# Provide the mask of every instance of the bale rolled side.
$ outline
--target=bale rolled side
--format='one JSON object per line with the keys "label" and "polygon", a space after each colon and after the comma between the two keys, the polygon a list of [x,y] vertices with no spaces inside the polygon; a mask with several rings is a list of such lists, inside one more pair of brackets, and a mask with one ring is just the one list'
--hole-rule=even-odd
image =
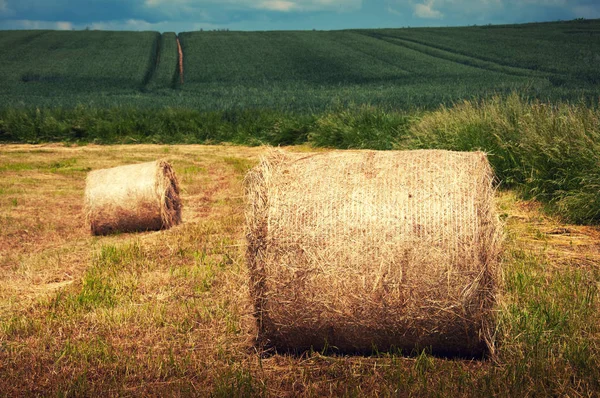
{"label": "bale rolled side", "polygon": [[405,354],[425,347],[440,355],[482,356],[492,348],[493,308],[501,231],[494,207],[493,174],[485,154],[428,150],[424,151],[341,151],[304,155],[272,151],[247,176],[247,257],[259,331],[259,343],[286,351],[320,350],[328,346],[343,352],[369,353],[375,350],[401,349]]}
{"label": "bale rolled side", "polygon": [[169,163],[163,160],[91,171],[87,176],[85,194],[85,206],[88,223],[93,235],[103,235],[116,232],[128,232],[167,229],[181,222],[181,201],[179,195],[179,185],[174,171]]}

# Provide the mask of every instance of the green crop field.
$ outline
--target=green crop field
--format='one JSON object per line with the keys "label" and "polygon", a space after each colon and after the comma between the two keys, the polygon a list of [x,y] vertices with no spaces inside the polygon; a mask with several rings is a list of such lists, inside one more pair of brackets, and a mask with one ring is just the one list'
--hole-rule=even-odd
{"label": "green crop field", "polygon": [[515,76],[492,70],[485,70],[449,60],[437,58],[356,32],[332,32],[194,32],[181,35],[184,53],[186,83],[181,87],[184,93],[203,98],[206,104],[218,104],[218,108],[227,107],[241,108],[254,107],[282,108],[291,110],[320,109],[340,103],[367,103],[393,107],[423,106],[495,92],[506,92],[533,84],[549,86],[541,75]]}
{"label": "green crop field", "polygon": [[20,101],[33,105],[61,105],[62,101],[70,103],[76,102],[78,98],[92,98],[96,96],[113,96],[137,94],[149,81],[154,67],[156,48],[161,35],[153,32],[134,33],[86,31],[82,32],[42,31],[11,31],[0,33],[0,92],[4,105]]}
{"label": "green crop field", "polygon": [[178,71],[178,54],[176,41],[177,35],[173,32],[169,32],[161,35],[157,50],[157,55],[155,61],[154,70],[150,75],[145,92],[152,92],[156,94],[158,92],[167,92],[173,89],[177,86],[179,76]]}
{"label": "green crop field", "polygon": [[228,32],[187,32],[179,35],[183,47],[185,84],[179,84],[176,35],[172,33],[140,32],[108,32],[0,31],[0,106],[49,107],[73,107],[80,105],[99,107],[131,106],[151,108],[184,107],[205,111],[229,109],[266,109],[304,113],[326,110],[341,104],[369,104],[398,109],[432,108],[458,100],[484,97],[516,91],[532,97],[553,100],[596,99],[600,92],[600,79],[597,66],[600,60],[600,20],[586,20],[537,24],[451,28],[418,28],[334,31]]}
{"label": "green crop field", "polygon": [[457,29],[453,28],[419,29],[417,34],[411,34],[416,30],[379,30],[363,32],[368,35],[445,59],[454,59],[459,62],[487,69],[497,70],[498,66],[502,67],[506,73],[528,76],[538,75],[548,78],[553,85],[557,86],[566,84],[572,87],[585,84],[595,84],[599,83],[598,64],[600,60],[600,26],[596,20],[557,24],[536,24],[474,27]]}

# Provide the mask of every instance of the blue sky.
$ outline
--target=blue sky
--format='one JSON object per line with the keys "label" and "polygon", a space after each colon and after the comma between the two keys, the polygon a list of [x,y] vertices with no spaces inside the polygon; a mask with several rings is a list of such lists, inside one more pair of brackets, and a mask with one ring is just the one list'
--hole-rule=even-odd
{"label": "blue sky", "polygon": [[352,28],[439,26],[454,26],[564,20],[579,18],[600,18],[600,1],[595,0],[355,0],[92,0],[0,0],[0,29],[80,29],[129,30],[187,31],[205,29],[254,30],[318,29],[326,30]]}

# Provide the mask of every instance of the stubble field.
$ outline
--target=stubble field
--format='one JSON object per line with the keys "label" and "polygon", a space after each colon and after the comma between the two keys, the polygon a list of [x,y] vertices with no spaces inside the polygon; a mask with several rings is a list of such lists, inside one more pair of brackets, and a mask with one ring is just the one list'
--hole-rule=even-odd
{"label": "stubble field", "polygon": [[[596,227],[568,225],[544,214],[538,202],[521,200],[513,191],[497,191],[497,204],[506,232],[501,293],[497,305],[497,355],[484,360],[434,358],[426,353],[376,353],[371,356],[346,356],[333,353],[308,352],[301,356],[264,354],[253,342],[256,331],[249,294],[245,259],[243,178],[247,170],[257,162],[265,147],[177,145],[86,146],[74,147],[58,145],[3,145],[0,151],[0,389],[2,395],[81,396],[249,396],[397,395],[456,396],[594,396],[600,389],[600,333],[598,295],[600,279],[600,230]],[[82,205],[85,177],[88,170],[157,159],[168,158],[174,166],[183,189],[184,223],[168,231],[93,237],[86,228]],[[297,145],[291,151],[315,150]]]}

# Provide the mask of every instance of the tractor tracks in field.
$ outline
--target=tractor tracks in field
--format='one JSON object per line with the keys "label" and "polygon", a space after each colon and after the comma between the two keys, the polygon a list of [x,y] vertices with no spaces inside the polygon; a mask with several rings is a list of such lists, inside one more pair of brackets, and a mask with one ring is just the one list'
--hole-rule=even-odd
{"label": "tractor tracks in field", "polygon": [[155,74],[158,67],[160,61],[161,45],[161,34],[157,34],[154,40],[152,45],[150,57],[147,66],[146,72],[142,81],[141,87],[140,91],[146,91]]}
{"label": "tractor tracks in field", "polygon": [[435,58],[483,70],[515,76],[537,78],[546,78],[560,76],[556,73],[542,70],[538,70],[526,68],[500,63],[494,60],[487,59],[483,57],[476,57],[472,55],[450,50],[446,48],[417,40],[381,34],[364,34],[370,37],[377,39]]}
{"label": "tractor tracks in field", "polygon": [[151,48],[145,74],[141,83],[140,92],[146,92],[156,90],[175,90],[181,87],[184,81],[183,70],[183,50],[178,36],[173,32],[157,33]]}
{"label": "tractor tracks in field", "polygon": [[353,46],[338,39],[334,38],[331,40],[339,45],[345,47],[375,60],[382,63],[390,66],[397,70],[403,74],[409,76],[411,72],[401,67],[398,62],[393,62],[380,56],[378,56],[370,52],[356,46]]}

